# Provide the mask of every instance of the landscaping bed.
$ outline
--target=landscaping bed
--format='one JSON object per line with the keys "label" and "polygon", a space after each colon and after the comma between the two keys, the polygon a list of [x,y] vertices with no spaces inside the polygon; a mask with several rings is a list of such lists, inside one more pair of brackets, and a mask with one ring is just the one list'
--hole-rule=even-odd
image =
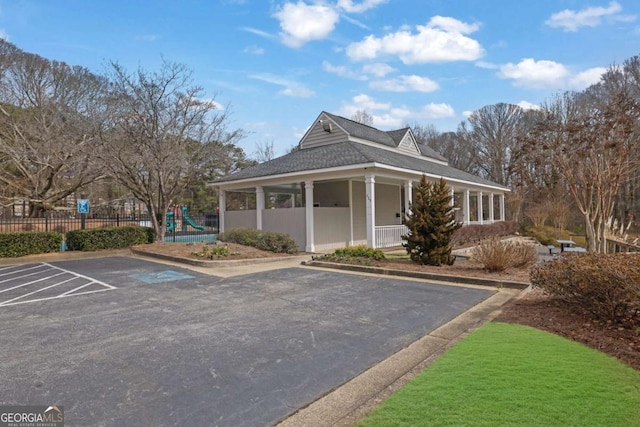
{"label": "landscaping bed", "polygon": [[497,321],[527,325],[556,334],[581,343],[610,355],[626,363],[636,369],[640,371],[640,326],[627,323],[615,324],[595,319],[590,313],[577,309],[558,299],[547,296],[540,290],[535,289],[519,299],[513,300],[507,303],[498,317]]}
{"label": "landscaping bed", "polygon": [[232,243],[223,243],[205,244],[210,249],[216,246],[227,246],[229,250],[229,255],[212,255],[212,258],[195,255],[195,253],[203,254],[204,243],[169,243],[157,242],[152,244],[138,245],[132,248],[139,253],[155,254],[179,258],[184,258],[194,260],[240,260],[269,258],[291,256],[290,254],[276,253],[260,250],[255,248]]}

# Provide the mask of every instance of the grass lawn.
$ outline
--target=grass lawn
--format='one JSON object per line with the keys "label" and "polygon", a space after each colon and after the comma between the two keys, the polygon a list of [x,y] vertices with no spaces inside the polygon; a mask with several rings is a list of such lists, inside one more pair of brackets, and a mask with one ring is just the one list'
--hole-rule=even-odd
{"label": "grass lawn", "polygon": [[636,426],[640,426],[640,373],[610,357],[575,342],[530,327],[501,323],[489,323],[462,340],[360,422],[356,426]]}

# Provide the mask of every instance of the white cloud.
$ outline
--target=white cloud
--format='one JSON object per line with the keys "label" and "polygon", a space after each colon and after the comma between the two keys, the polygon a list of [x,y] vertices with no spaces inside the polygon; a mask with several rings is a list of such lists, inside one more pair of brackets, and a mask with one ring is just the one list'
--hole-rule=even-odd
{"label": "white cloud", "polygon": [[560,28],[567,32],[575,32],[581,27],[596,27],[602,23],[603,18],[608,20],[630,22],[636,19],[635,15],[621,15],[622,7],[615,1],[611,1],[607,7],[588,7],[579,11],[567,9],[553,14],[544,22],[549,26],[555,28]]}
{"label": "white cloud", "polygon": [[390,33],[380,38],[370,35],[359,42],[350,44],[346,50],[346,54],[353,60],[371,60],[383,55],[392,55],[397,56],[406,64],[466,60],[470,61],[478,59],[485,53],[479,42],[466,35],[479,30],[479,24],[468,24],[453,18],[438,16],[433,16],[427,25],[416,26],[416,33],[412,32],[410,28],[404,27],[394,33]]}
{"label": "white cloud", "polygon": [[248,46],[243,49],[243,53],[247,54],[256,55],[262,55],[266,52],[263,48],[256,46]]}
{"label": "white cloud", "polygon": [[297,3],[286,3],[273,15],[280,21],[281,33],[280,33],[283,43],[292,48],[298,48],[310,41],[324,39],[332,32],[339,19],[339,15],[336,10],[331,7],[320,4],[309,5],[301,1]]}
{"label": "white cloud", "polygon": [[385,76],[390,73],[391,73],[397,70],[387,64],[383,63],[374,63],[370,64],[363,65],[363,72],[373,75],[380,78]]}
{"label": "white cloud", "polygon": [[467,118],[467,119],[475,112],[470,110],[466,110],[462,112],[463,117]]}
{"label": "white cloud", "polygon": [[372,81],[369,86],[373,89],[384,91],[401,92],[407,92],[411,91],[422,92],[432,92],[439,89],[439,84],[427,77],[425,77],[414,75],[402,75],[397,78],[385,80]]}
{"label": "white cloud", "polygon": [[358,4],[357,4],[352,0],[338,0],[337,6],[343,10],[348,13],[361,13],[377,6],[388,1],[389,0],[365,0]]}
{"label": "white cloud", "polygon": [[5,29],[0,29],[0,39],[2,39],[6,41],[9,41],[9,37]]}
{"label": "white cloud", "polygon": [[517,64],[509,63],[501,66],[498,75],[500,78],[513,80],[514,86],[537,89],[572,89],[581,90],[599,81],[601,76],[607,69],[603,67],[596,67],[579,72],[573,73],[564,65],[560,63],[552,61],[544,60],[537,61],[532,58],[525,58]]}
{"label": "white cloud", "polygon": [[258,80],[275,85],[285,87],[278,94],[291,97],[306,98],[314,96],[315,92],[298,82],[290,80],[270,74],[256,74],[248,76],[253,79]]}
{"label": "white cloud", "polygon": [[250,27],[240,27],[239,29],[259,36],[267,39],[271,39],[275,38],[275,36],[265,31]]}
{"label": "white cloud", "polygon": [[559,88],[563,86],[566,78],[570,75],[569,70],[562,64],[553,61],[543,60],[537,61],[532,58],[526,58],[517,64],[509,63],[501,66],[498,75],[501,78],[514,80],[514,86],[534,88]]}
{"label": "white cloud", "polygon": [[452,107],[446,103],[438,104],[434,103],[426,104],[417,108],[411,108],[405,105],[399,106],[394,106],[390,103],[380,102],[365,94],[361,94],[352,98],[351,102],[342,104],[339,113],[345,117],[351,117],[355,112],[365,110],[373,117],[373,126],[383,128],[399,128],[405,123],[415,120],[433,119],[453,117],[455,113]]}
{"label": "white cloud", "polygon": [[435,104],[437,103],[430,103],[423,106],[419,112],[419,118],[446,118],[455,116],[455,111],[449,104],[443,103]]}
{"label": "white cloud", "polygon": [[581,90],[599,82],[602,76],[608,69],[604,67],[595,67],[576,74],[570,78],[569,83],[572,88],[577,90]]}
{"label": "white cloud", "polygon": [[365,76],[356,72],[348,67],[341,65],[334,65],[327,61],[323,61],[322,66],[323,70],[330,73],[337,75],[341,77],[349,78],[357,80],[366,80],[369,79]]}
{"label": "white cloud", "polygon": [[482,61],[476,61],[475,64],[477,67],[485,69],[498,69],[501,67],[497,64],[491,63],[492,62]]}
{"label": "white cloud", "polygon": [[523,100],[516,104],[517,105],[524,110],[540,110],[541,108],[539,105],[528,102],[528,101]]}

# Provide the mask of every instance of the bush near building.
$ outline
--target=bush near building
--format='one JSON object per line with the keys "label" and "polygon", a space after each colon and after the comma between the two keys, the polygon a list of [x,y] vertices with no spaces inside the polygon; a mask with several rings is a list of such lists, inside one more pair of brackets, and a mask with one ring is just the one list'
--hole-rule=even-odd
{"label": "bush near building", "polygon": [[111,227],[95,229],[77,230],[73,230],[66,233],[66,244],[68,249],[74,251],[91,251],[105,249],[111,249],[126,248],[135,245],[152,243],[155,233],[150,232],[148,227],[131,226],[125,227]]}
{"label": "bush near building", "polygon": [[298,248],[296,243],[287,233],[265,232],[260,230],[248,228],[234,228],[219,234],[218,240],[226,242],[235,243],[246,246],[254,247],[261,250],[277,253],[285,253],[292,254],[297,252]]}
{"label": "bush near building", "polygon": [[640,326],[640,254],[630,253],[604,254],[598,253],[586,253],[582,254],[567,254],[557,259],[536,267],[531,271],[531,282],[534,287],[540,288],[552,296],[558,297],[577,307],[590,312],[598,318],[613,322],[632,322]]}
{"label": "bush near building", "polygon": [[0,257],[18,257],[28,255],[55,252],[60,251],[63,238],[61,233],[54,232],[13,232],[9,233],[0,233]]}

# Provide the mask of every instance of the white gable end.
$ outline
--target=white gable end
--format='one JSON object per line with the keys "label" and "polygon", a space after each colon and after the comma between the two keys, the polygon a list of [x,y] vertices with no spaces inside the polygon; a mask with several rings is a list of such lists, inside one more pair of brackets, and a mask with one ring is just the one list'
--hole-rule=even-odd
{"label": "white gable end", "polygon": [[411,133],[412,132],[407,132],[403,139],[401,141],[397,148],[401,152],[408,154],[421,155],[421,153],[417,144]]}
{"label": "white gable end", "polygon": [[347,140],[348,136],[345,131],[338,126],[329,118],[322,113],[319,117],[311,126],[300,142],[300,148],[307,148],[341,142]]}

